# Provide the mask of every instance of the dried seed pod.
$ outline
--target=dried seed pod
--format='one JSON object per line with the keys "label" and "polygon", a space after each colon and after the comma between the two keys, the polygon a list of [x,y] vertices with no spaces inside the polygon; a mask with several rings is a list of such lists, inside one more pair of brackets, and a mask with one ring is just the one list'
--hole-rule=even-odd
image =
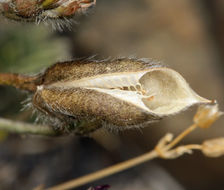
{"label": "dried seed pod", "polygon": [[223,116],[223,112],[219,111],[218,104],[215,103],[217,102],[213,102],[213,104],[209,105],[203,105],[199,106],[198,110],[194,117],[194,123],[198,126],[202,128],[209,128],[222,114]]}
{"label": "dried seed pod", "polygon": [[216,139],[206,140],[202,145],[202,151],[206,156],[211,157],[218,157],[224,155],[224,138],[218,138]]}
{"label": "dried seed pod", "polygon": [[212,102],[201,97],[192,90],[181,75],[172,69],[166,68],[159,65],[141,60],[129,59],[116,59],[118,60],[96,61],[87,60],[85,61],[75,61],[58,63],[49,68],[40,76],[38,81],[42,81],[38,85],[32,101],[36,108],[50,117],[57,118],[61,126],[71,126],[77,121],[82,122],[81,128],[73,127],[77,133],[85,134],[103,126],[113,129],[125,129],[133,127],[138,127],[148,123],[156,121],[166,116],[175,114],[195,104],[208,104]]}
{"label": "dried seed pod", "polygon": [[39,23],[40,21],[57,20],[56,25],[60,27],[64,24],[68,24],[68,18],[71,18],[75,13],[80,12],[84,12],[90,7],[96,4],[96,0],[1,0],[0,3],[0,13],[4,16],[10,19],[20,21],[30,21],[28,22],[36,21]]}

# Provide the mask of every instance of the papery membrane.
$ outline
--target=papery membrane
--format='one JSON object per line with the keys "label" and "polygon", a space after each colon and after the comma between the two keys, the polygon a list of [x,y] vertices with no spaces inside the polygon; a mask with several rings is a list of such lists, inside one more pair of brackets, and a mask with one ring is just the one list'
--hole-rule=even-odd
{"label": "papery membrane", "polygon": [[211,101],[201,97],[194,92],[190,87],[182,76],[174,70],[166,68],[152,68],[147,70],[135,72],[128,72],[108,74],[99,75],[97,76],[84,78],[80,80],[69,81],[65,82],[58,82],[52,85],[56,87],[71,88],[77,88],[77,87],[95,90],[99,92],[107,94],[119,99],[125,101],[134,105],[142,109],[147,112],[158,115],[160,117],[168,115],[177,113],[193,105],[197,104],[206,103],[210,103]]}

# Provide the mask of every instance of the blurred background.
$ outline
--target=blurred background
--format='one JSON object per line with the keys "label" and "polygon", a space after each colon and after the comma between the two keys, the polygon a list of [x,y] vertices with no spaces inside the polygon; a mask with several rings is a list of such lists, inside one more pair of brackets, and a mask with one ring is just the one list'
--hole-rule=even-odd
{"label": "blurred background", "polygon": [[[122,56],[132,56],[148,58],[159,61],[181,73],[198,94],[209,99],[215,99],[219,102],[221,110],[224,110],[223,88],[224,78],[224,1],[216,0],[172,0],[140,0],[97,0],[97,7],[86,15],[76,16],[72,29],[61,32],[55,31],[50,27],[42,25],[14,23],[1,18],[0,24],[0,72],[17,72],[30,74],[38,72],[55,62],[94,55],[99,59]],[[191,124],[196,108],[191,108],[181,114],[165,119],[142,130],[123,131],[117,134],[113,134],[102,131],[97,132],[93,138],[84,138],[73,136],[50,138],[14,135],[0,132],[0,190],[29,190],[41,184],[52,186],[128,159],[146,152],[154,147],[158,140],[168,132],[177,134]],[[164,160],[158,159],[80,188],[84,190],[91,186],[106,184],[111,185],[111,190],[207,190],[213,189],[222,190],[224,185],[224,157],[212,159],[204,157],[200,152],[196,152],[192,155],[185,155],[175,160]],[[22,102],[30,95],[9,87],[0,87],[0,117],[29,122],[33,122],[35,118],[30,110],[21,111],[23,106]],[[200,143],[206,139],[224,136],[224,119],[220,118],[210,129],[196,131],[184,140],[184,143]]]}

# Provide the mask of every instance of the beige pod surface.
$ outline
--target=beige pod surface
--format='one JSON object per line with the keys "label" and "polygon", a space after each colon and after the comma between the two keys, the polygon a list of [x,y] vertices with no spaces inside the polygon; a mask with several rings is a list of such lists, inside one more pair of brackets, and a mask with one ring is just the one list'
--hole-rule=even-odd
{"label": "beige pod surface", "polygon": [[44,77],[43,84],[38,87],[33,99],[33,103],[35,107],[42,111],[65,122],[72,119],[96,121],[102,126],[118,127],[122,129],[141,126],[141,125],[156,121],[166,116],[172,115],[184,110],[193,105],[198,104],[206,104],[211,103],[211,101],[201,97],[193,91],[182,76],[174,70],[156,65],[149,64],[142,61],[126,60],[117,60],[113,63],[93,62],[88,62],[84,64],[71,63],[57,64],[48,69],[43,75]]}

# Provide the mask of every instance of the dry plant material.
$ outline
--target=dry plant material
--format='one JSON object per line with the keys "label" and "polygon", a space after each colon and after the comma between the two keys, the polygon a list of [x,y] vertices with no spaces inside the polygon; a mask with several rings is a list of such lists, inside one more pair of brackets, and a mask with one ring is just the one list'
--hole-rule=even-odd
{"label": "dry plant material", "polygon": [[214,100],[214,104],[209,105],[203,105],[199,106],[198,110],[194,117],[194,123],[198,126],[202,128],[209,128],[212,124],[213,123],[222,115],[223,115],[223,112],[220,112],[218,106]]}
{"label": "dry plant material", "polygon": [[[44,72],[30,78],[27,76],[15,75],[15,81],[10,74],[11,85],[33,92],[32,105],[41,112],[53,121],[51,125],[60,130],[65,129],[69,131],[72,130],[78,134],[85,135],[101,127],[105,127],[110,130],[120,130],[138,127],[143,127],[152,122],[158,121],[164,117],[176,114],[195,104],[211,104],[211,101],[201,97],[194,92],[180,74],[173,70],[162,66],[151,61],[134,59],[117,59],[113,60],[98,61],[90,60],[83,60],[59,63],[52,66]],[[17,84],[17,80],[21,82],[24,77],[24,87]],[[7,74],[0,76],[0,81],[4,81]]]}
{"label": "dry plant material", "polygon": [[[174,159],[186,153],[190,154],[195,150],[200,150],[205,156],[212,157],[218,157],[224,155],[224,138],[219,138],[205,141],[201,144],[192,144],[175,147],[184,137],[188,135],[197,128],[209,128],[223,113],[219,111],[217,103],[206,99],[195,93],[180,74],[173,70],[144,59],[116,59],[103,61],[87,60],[80,60],[58,63],[50,67],[43,72],[33,76],[26,76],[18,74],[12,74],[4,73],[0,74],[0,85],[7,85],[31,92],[33,96],[30,105],[41,112],[50,122],[50,124],[57,132],[50,127],[39,126],[36,130],[32,125],[12,122],[4,119],[0,119],[0,129],[23,134],[59,135],[61,131],[65,131],[74,132],[80,135],[86,135],[104,126],[107,130],[120,130],[145,126],[150,123],[178,113],[194,105],[199,105],[199,108],[194,118],[194,124],[189,127],[173,140],[173,135],[169,133],[163,137],[152,151],[134,158],[96,172],[48,189],[49,190],[61,190],[74,188],[105,177],[135,166],[158,157],[165,159]],[[77,12],[86,12],[87,9],[95,4],[97,0],[0,0],[0,14],[12,20],[33,22],[50,21],[54,21],[56,27],[60,29],[65,25],[69,23],[69,19]],[[93,188],[88,190],[105,190],[110,187],[106,185]],[[35,189],[43,189],[45,186],[40,186]]]}
{"label": "dry plant material", "polygon": [[[120,130],[144,126],[147,124],[178,113],[193,105],[199,105],[199,108],[194,117],[194,124],[189,127],[173,140],[173,134],[168,134],[163,137],[152,151],[137,157],[104,169],[100,171],[75,179],[54,187],[48,188],[50,190],[61,190],[74,188],[122,171],[158,157],[165,159],[174,159],[186,153],[191,154],[193,150],[201,150],[205,156],[213,157],[217,157],[224,154],[224,138],[205,141],[202,145],[192,144],[175,147],[184,137],[188,135],[197,128],[209,128],[223,113],[219,111],[217,103],[201,97],[194,92],[180,74],[173,70],[162,66],[151,61],[134,59],[117,59],[112,60],[97,61],[93,60],[79,60],[54,64],[43,72],[33,76],[25,76],[17,74],[0,74],[0,84],[5,85],[10,85],[33,93],[31,105],[45,115],[51,122],[54,129],[69,131],[73,131],[77,134],[86,135],[102,127],[111,130]],[[30,132],[30,126],[26,126],[26,131]],[[17,129],[23,129],[20,124]],[[34,133],[41,134],[39,130]]]}
{"label": "dry plant material", "polygon": [[217,139],[207,140],[202,144],[202,149],[201,147],[203,154],[204,152],[205,156],[212,157],[219,157],[223,155],[224,155],[224,138],[215,138]]}
{"label": "dry plant material", "polygon": [[20,21],[34,21],[38,22],[52,20],[56,20],[57,22],[55,24],[60,27],[64,24],[68,23],[68,19],[72,17],[75,13],[85,12],[88,8],[93,6],[96,2],[96,0],[0,0],[0,13],[4,16],[10,19]]}
{"label": "dry plant material", "polygon": [[[224,138],[220,138],[208,140],[204,141],[201,145],[199,144],[192,144],[179,146],[175,147],[182,139],[188,135],[197,128],[205,129],[205,127],[198,126],[195,122],[194,124],[190,126],[175,138],[173,140],[173,134],[169,133],[164,136],[158,143],[153,150],[149,152],[131,159],[112,166],[101,170],[78,178],[64,183],[53,187],[48,188],[45,190],[66,190],[75,188],[83,185],[103,178],[114,174],[133,167],[143,163],[154,159],[159,157],[165,159],[174,159],[179,157],[186,153],[188,154],[192,154],[194,150],[200,150],[205,156],[212,157],[218,157],[224,155]],[[200,114],[200,121],[210,121],[210,125],[214,123],[218,117],[213,118],[215,114],[221,116],[222,112],[219,111],[218,106],[214,101],[209,107],[205,106],[204,108],[200,107],[198,111],[195,115],[197,118],[199,113],[203,113],[205,111],[208,113],[214,113],[212,114]]]}

